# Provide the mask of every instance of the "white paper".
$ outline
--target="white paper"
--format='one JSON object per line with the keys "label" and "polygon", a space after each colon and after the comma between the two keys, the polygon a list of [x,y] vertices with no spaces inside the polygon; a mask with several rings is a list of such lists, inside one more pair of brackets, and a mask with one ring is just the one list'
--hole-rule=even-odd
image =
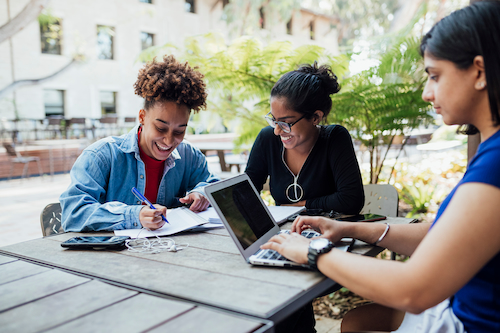
{"label": "white paper", "polygon": [[[268,206],[268,208],[275,221],[278,223],[285,221],[288,217],[304,210],[306,208],[303,206]],[[222,223],[217,213],[213,207],[209,207],[207,210],[199,213],[197,215],[212,223]]]}
{"label": "white paper", "polygon": [[[210,207],[205,211],[199,213],[195,213],[184,207],[173,209],[169,209],[167,212],[167,219],[170,223],[165,223],[162,228],[152,231],[144,229],[135,229],[115,230],[114,232],[116,236],[128,236],[132,238],[163,236],[170,235],[202,225],[208,228],[201,228],[198,230],[204,230],[216,228],[220,228],[222,225],[222,221],[213,207]],[[302,206],[268,206],[269,211],[277,223],[284,221],[290,216],[299,212],[306,208]]]}
{"label": "white paper", "polygon": [[185,207],[181,207],[167,211],[167,219],[170,223],[166,223],[159,229],[152,231],[144,229],[135,229],[115,230],[114,232],[116,236],[128,236],[132,238],[162,236],[174,234],[208,222]]}
{"label": "white paper", "polygon": [[198,216],[209,222],[214,223],[222,224],[222,222],[216,211],[213,207],[209,207],[207,210],[197,213]]}
{"label": "white paper", "polygon": [[284,221],[290,216],[305,210],[305,206],[268,206],[268,208],[275,221],[278,223],[280,223]]}

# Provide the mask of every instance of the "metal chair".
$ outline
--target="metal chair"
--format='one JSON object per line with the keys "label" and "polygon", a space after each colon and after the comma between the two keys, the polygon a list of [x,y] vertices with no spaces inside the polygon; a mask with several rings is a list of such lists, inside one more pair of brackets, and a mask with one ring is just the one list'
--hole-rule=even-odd
{"label": "metal chair", "polygon": [[[361,213],[371,213],[394,217],[398,217],[398,204],[399,202],[398,193],[395,187],[389,184],[369,184],[363,186],[365,195],[365,203]],[[377,304],[368,304],[349,310],[344,317],[341,326],[341,332],[358,333],[376,333],[373,331],[361,331],[349,329],[353,322],[356,322],[357,316],[362,316],[362,312],[375,312],[375,316],[380,323],[382,316],[383,318],[383,323],[389,322],[394,326],[391,331],[397,329],[402,320],[401,314],[405,315],[404,312],[394,310],[393,312],[377,312],[380,306]],[[396,260],[396,253],[391,252],[391,260]],[[383,317],[388,315],[388,318]]]}
{"label": "metal chair", "polygon": [[[363,186],[365,194],[365,203],[361,213],[371,213],[394,217],[398,217],[398,208],[399,204],[398,193],[395,187],[389,184],[369,184]],[[391,251],[391,259],[394,260],[396,259],[396,253]]]}
{"label": "metal chair", "polygon": [[99,124],[100,122],[99,128],[100,132],[97,137],[104,137],[112,135],[116,135],[118,131],[118,125],[117,127],[118,119],[115,115],[107,115],[99,119]]}
{"label": "metal chair", "polygon": [[[66,126],[66,139],[70,138],[71,137],[75,137],[79,138],[83,136],[83,137],[87,137],[87,130],[89,129],[87,125],[87,119],[85,118],[72,118],[67,121]],[[70,133],[71,130],[71,135]]]}
{"label": "metal chair", "polygon": [[50,133],[52,133],[52,139],[54,139],[58,137],[58,136],[61,138],[65,137],[65,132],[63,135],[63,130],[65,130],[65,120],[63,116],[55,115],[53,116],[48,116],[47,119],[47,124],[46,131]]}
{"label": "metal chair", "polygon": [[61,225],[61,207],[59,202],[53,203],[47,205],[43,210],[40,216],[40,220],[43,237],[48,236],[53,234],[64,233],[64,231]]}
{"label": "metal chair", "polygon": [[3,142],[3,145],[11,159],[11,168],[9,176],[9,180],[11,179],[13,172],[15,164],[21,163],[25,165],[24,166],[22,174],[21,179],[27,176],[29,179],[29,163],[33,161],[37,163],[39,171],[39,175],[42,176],[43,174],[40,158],[37,156],[28,156],[24,157],[15,149],[15,145],[12,143]]}
{"label": "metal chair", "polygon": [[123,120],[123,122],[120,127],[121,127],[120,134],[125,134],[129,131],[136,125],[137,121],[136,117],[125,117]]}
{"label": "metal chair", "polygon": [[365,203],[361,213],[371,213],[394,217],[398,217],[398,193],[395,187],[389,184],[369,184],[363,186],[365,195]]}

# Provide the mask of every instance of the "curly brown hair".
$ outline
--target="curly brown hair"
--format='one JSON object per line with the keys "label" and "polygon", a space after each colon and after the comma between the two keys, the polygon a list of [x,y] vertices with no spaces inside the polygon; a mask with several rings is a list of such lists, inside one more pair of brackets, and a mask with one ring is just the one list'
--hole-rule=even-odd
{"label": "curly brown hair", "polygon": [[206,109],[206,86],[203,80],[204,75],[197,71],[197,67],[193,68],[186,62],[183,64],[177,61],[173,55],[163,56],[163,62],[157,62],[155,58],[139,70],[138,78],[134,85],[135,93],[145,99],[144,105],[144,109],[148,110],[159,102],[172,101],[179,104],[185,104],[190,110],[194,110],[195,113],[202,109]]}

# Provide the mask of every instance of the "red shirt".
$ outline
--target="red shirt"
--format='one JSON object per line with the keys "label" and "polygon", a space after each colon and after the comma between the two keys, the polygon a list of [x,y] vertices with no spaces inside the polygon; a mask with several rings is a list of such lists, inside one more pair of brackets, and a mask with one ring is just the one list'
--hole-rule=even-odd
{"label": "red shirt", "polygon": [[143,151],[140,146],[140,142],[142,127],[139,127],[138,134],[138,141],[140,153],[140,156],[145,165],[145,180],[146,180],[144,196],[152,203],[157,203],[157,198],[159,186],[163,175],[164,165],[165,161],[159,161],[147,155]]}

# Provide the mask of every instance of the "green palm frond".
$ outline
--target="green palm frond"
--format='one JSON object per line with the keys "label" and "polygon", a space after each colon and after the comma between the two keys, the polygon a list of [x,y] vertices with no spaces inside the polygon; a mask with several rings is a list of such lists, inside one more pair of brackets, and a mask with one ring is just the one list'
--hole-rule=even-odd
{"label": "green palm frond", "polygon": [[[421,58],[418,52],[419,40],[415,38],[402,38],[382,56],[378,66],[345,79],[350,59],[347,55],[333,56],[320,46],[308,45],[293,48],[291,43],[286,41],[274,42],[264,45],[255,38],[244,36],[227,45],[221,35],[213,33],[186,39],[183,53],[168,45],[163,47],[163,51],[178,52],[177,58],[197,66],[205,76],[209,93],[208,102],[209,110],[218,113],[226,123],[239,118],[241,126],[237,130],[239,137],[237,144],[251,143],[262,128],[267,125],[263,117],[270,109],[269,98],[272,87],[282,75],[306,63],[328,64],[340,79],[341,91],[332,96],[333,108],[326,122],[341,124],[349,130],[353,137],[368,147],[370,154],[376,154],[380,147],[391,142],[394,135],[407,133],[412,129],[432,120],[429,103],[422,101],[421,97],[425,75]],[[375,160],[372,155],[370,182],[376,182],[383,164],[378,155]],[[158,49],[145,54],[146,58],[162,50]]]}

